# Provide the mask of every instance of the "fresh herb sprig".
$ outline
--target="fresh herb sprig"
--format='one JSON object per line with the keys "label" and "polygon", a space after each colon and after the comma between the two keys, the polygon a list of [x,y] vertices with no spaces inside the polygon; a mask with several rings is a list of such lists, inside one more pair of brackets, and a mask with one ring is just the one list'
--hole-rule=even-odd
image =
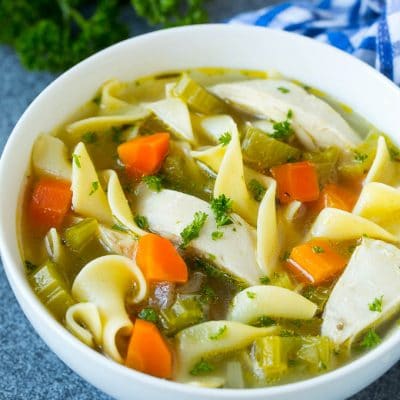
{"label": "fresh herb sprig", "polygon": [[221,195],[213,199],[211,203],[211,208],[214,214],[216,222],[218,228],[227,225],[232,224],[233,222],[229,215],[232,211],[233,201],[229,198],[222,194]]}
{"label": "fresh herb sprig", "polygon": [[181,238],[182,238],[182,242],[180,246],[183,250],[187,247],[192,240],[198,238],[201,230],[207,220],[208,216],[205,212],[197,211],[194,215],[192,223],[186,226],[180,234]]}

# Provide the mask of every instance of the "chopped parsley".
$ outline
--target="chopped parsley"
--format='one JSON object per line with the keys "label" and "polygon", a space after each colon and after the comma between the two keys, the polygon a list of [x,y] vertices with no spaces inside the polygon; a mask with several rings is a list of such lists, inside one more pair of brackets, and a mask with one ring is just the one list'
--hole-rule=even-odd
{"label": "chopped parsley", "polygon": [[281,262],[282,260],[283,262],[288,260],[290,256],[290,251],[285,251],[280,258]]}
{"label": "chopped parsley", "polygon": [[271,326],[276,324],[276,321],[271,318],[267,316],[263,316],[258,319],[258,323],[257,325],[262,327],[266,327]]}
{"label": "chopped parsley", "polygon": [[319,246],[312,246],[312,251],[317,254],[321,254],[325,252],[323,248]]}
{"label": "chopped parsley", "polygon": [[218,197],[213,199],[211,203],[211,208],[214,214],[217,226],[218,227],[228,225],[233,223],[229,215],[232,211],[232,200],[227,197],[223,194]]}
{"label": "chopped parsley", "polygon": [[252,194],[254,199],[259,202],[261,201],[266,191],[266,189],[258,180],[254,179],[251,179],[249,183],[249,190],[250,190]]}
{"label": "chopped parsley", "polygon": [[215,291],[209,286],[204,286],[204,287],[201,292],[200,298],[200,302],[204,304],[207,304],[212,302],[216,300],[217,297]]}
{"label": "chopped parsley", "polygon": [[113,225],[112,225],[111,229],[122,232],[128,232],[128,227],[127,229],[124,225],[120,224],[115,224]]}
{"label": "chopped parsley", "polygon": [[247,291],[246,294],[249,299],[255,299],[256,297],[256,293],[249,291]]}
{"label": "chopped parsley", "polygon": [[181,237],[183,241],[181,245],[179,246],[183,249],[186,248],[190,242],[192,240],[199,237],[200,231],[204,225],[207,219],[208,215],[204,212],[197,211],[194,215],[194,217],[192,223],[185,227],[181,233],[180,234]]}
{"label": "chopped parsley", "polygon": [[144,320],[155,323],[157,323],[158,319],[158,316],[156,312],[153,308],[149,307],[146,307],[141,310],[138,315],[138,318]]}
{"label": "chopped parsley", "polygon": [[145,216],[137,215],[134,217],[134,221],[139,228],[144,230],[148,230],[149,228],[149,224],[147,219]]}
{"label": "chopped parsley", "polygon": [[73,161],[78,168],[81,168],[80,157],[80,156],[76,154],[72,154]]}
{"label": "chopped parsley", "polygon": [[100,93],[99,95],[98,95],[92,99],[92,102],[99,106],[101,103],[102,97]]}
{"label": "chopped parsley", "polygon": [[31,272],[37,269],[37,266],[28,260],[25,260],[25,266],[28,271]]}
{"label": "chopped parsley", "polygon": [[264,285],[268,285],[271,281],[269,277],[268,276],[264,276],[259,279],[260,283]]}
{"label": "chopped parsley", "polygon": [[227,325],[223,325],[225,326],[220,327],[216,333],[209,336],[209,339],[213,340],[217,340],[221,338],[227,331]]}
{"label": "chopped parsley", "polygon": [[92,144],[96,142],[97,142],[98,138],[96,133],[94,132],[87,132],[82,135],[82,141],[87,144]]}
{"label": "chopped parsley", "polygon": [[91,184],[91,190],[89,194],[90,197],[92,195],[98,190],[99,186],[99,182],[97,181],[93,181]]}
{"label": "chopped parsley", "polygon": [[277,90],[278,90],[282,93],[286,94],[290,92],[290,90],[288,88],[284,87],[278,87]]}
{"label": "chopped parsley", "polygon": [[194,365],[194,366],[190,372],[191,375],[196,376],[212,372],[215,370],[215,367],[211,364],[203,359],[201,359],[198,363]]}
{"label": "chopped parsley", "polygon": [[292,110],[289,110],[286,117],[286,120],[279,122],[275,122],[273,123],[273,127],[274,131],[270,134],[268,135],[271,137],[280,140],[284,140],[288,138],[293,135],[294,132],[291,126],[291,121],[293,114]]}
{"label": "chopped parsley", "polygon": [[357,246],[356,245],[352,245],[348,247],[348,250],[349,254],[352,254]]}
{"label": "chopped parsley", "polygon": [[355,150],[354,153],[354,160],[359,163],[363,163],[368,157],[368,154],[362,153],[358,151]]}
{"label": "chopped parsley", "polygon": [[225,132],[218,138],[218,142],[224,146],[228,145],[230,142],[232,137],[230,133],[231,132]]}
{"label": "chopped parsley", "polygon": [[155,192],[160,192],[162,188],[162,178],[156,175],[150,175],[142,178],[142,181],[147,185],[149,189]]}
{"label": "chopped parsley", "polygon": [[383,296],[383,295],[378,298],[375,298],[372,303],[371,302],[368,306],[370,311],[377,312],[382,312]]}
{"label": "chopped parsley", "polygon": [[214,241],[222,238],[224,234],[224,232],[220,231],[213,231],[211,237],[212,235],[212,240],[214,240]]}
{"label": "chopped parsley", "polygon": [[376,346],[381,343],[381,339],[377,333],[372,329],[370,329],[366,334],[360,344],[360,347],[364,349],[370,349]]}
{"label": "chopped parsley", "polygon": [[123,134],[124,134],[123,130],[119,127],[112,127],[111,130],[111,137],[113,142],[119,144],[120,144],[124,141],[123,138]]}

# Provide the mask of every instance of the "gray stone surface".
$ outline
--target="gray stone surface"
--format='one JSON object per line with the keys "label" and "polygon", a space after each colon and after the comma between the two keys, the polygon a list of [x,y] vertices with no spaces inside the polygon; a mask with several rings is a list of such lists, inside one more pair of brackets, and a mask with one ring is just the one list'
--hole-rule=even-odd
{"label": "gray stone surface", "polygon": [[[20,309],[4,275],[4,271],[0,267],[0,400],[33,400],[46,399],[50,400],[73,399],[81,400],[100,399],[105,400],[110,398],[84,381],[61,362],[48,348],[36,334]],[[10,132],[23,111],[34,98],[54,79],[55,75],[44,73],[33,73],[25,71],[20,65],[14,53],[8,47],[0,46],[0,145],[2,150]],[[398,364],[379,380],[352,398],[352,400],[373,400],[400,399],[400,368]],[[256,8],[279,1],[263,0],[209,0],[208,7],[212,21],[219,21],[234,15],[235,13]],[[135,19],[132,31],[137,34],[151,29]],[[125,18],[135,18],[129,12]]]}

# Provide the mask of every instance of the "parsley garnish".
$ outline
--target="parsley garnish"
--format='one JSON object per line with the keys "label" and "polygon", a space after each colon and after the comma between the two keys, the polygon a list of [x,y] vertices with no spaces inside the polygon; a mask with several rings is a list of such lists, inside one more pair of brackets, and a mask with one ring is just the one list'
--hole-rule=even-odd
{"label": "parsley garnish", "polygon": [[87,132],[82,135],[82,141],[87,144],[95,143],[96,142],[98,138],[97,139],[97,134],[94,132]]}
{"label": "parsley garnish", "polygon": [[266,327],[277,324],[276,323],[276,321],[267,316],[263,316],[259,318],[258,323],[257,325],[259,326]]}
{"label": "parsley garnish", "polygon": [[124,141],[122,135],[123,137],[123,130],[119,127],[113,127],[111,128],[112,136],[112,141],[115,143],[120,144]]}
{"label": "parsley garnish", "polygon": [[280,258],[281,261],[287,261],[289,259],[290,255],[290,251],[285,251],[281,257]]}
{"label": "parsley garnish", "polygon": [[359,163],[362,163],[368,158],[368,154],[362,153],[359,152],[355,150],[354,153],[354,160]]}
{"label": "parsley garnish", "polygon": [[200,231],[201,229],[204,225],[208,217],[208,216],[205,212],[201,212],[199,211],[194,214],[193,222],[184,228],[180,235],[183,240],[182,244],[179,246],[183,249],[187,247],[191,240],[192,240],[199,237]]}
{"label": "parsley garnish", "polygon": [[25,260],[25,266],[28,271],[31,272],[37,269],[37,266],[28,260]]}
{"label": "parsley garnish", "polygon": [[285,87],[278,87],[277,90],[278,90],[282,93],[286,94],[290,92],[290,90]]}
{"label": "parsley garnish", "polygon": [[72,154],[72,157],[75,164],[78,168],[81,168],[80,157],[80,156],[76,154]]}
{"label": "parsley garnish", "polygon": [[100,93],[99,95],[95,96],[92,100],[92,102],[99,106],[101,103],[102,97]]}
{"label": "parsley garnish", "polygon": [[156,175],[150,175],[142,178],[143,182],[147,185],[149,189],[155,192],[160,192],[162,188],[162,178]]}
{"label": "parsley garnish", "polygon": [[149,224],[147,219],[145,216],[137,215],[134,218],[134,220],[137,226],[142,229],[144,230],[148,230],[149,228]]}
{"label": "parsley garnish", "polygon": [[124,226],[120,224],[115,224],[113,225],[112,225],[111,229],[122,232],[128,232],[128,228],[127,228]]}
{"label": "parsley garnish", "polygon": [[271,281],[269,277],[268,276],[264,276],[259,279],[260,283],[264,285],[268,285]]}
{"label": "parsley garnish", "polygon": [[230,133],[229,132],[225,132],[218,138],[218,142],[224,146],[228,145],[230,143],[231,139],[232,138]]}
{"label": "parsley garnish", "polygon": [[229,215],[232,210],[232,200],[227,197],[223,194],[218,197],[213,199],[211,203],[211,208],[214,214],[217,226],[218,227],[228,225],[233,223]]}
{"label": "parsley garnish", "polygon": [[217,297],[214,290],[209,286],[205,286],[201,291],[200,300],[203,304],[205,304],[213,302],[216,298]]}
{"label": "parsley garnish", "polygon": [[360,342],[360,347],[366,349],[370,349],[376,346],[380,343],[381,343],[381,339],[377,333],[372,329],[370,329],[366,334],[363,339],[361,343]]}
{"label": "parsley garnish", "polygon": [[351,255],[352,254],[357,246],[356,245],[352,245],[348,247],[348,251]]}
{"label": "parsley garnish", "polygon": [[381,297],[377,298],[375,298],[373,302],[368,305],[370,311],[378,312],[382,312],[383,294]]}
{"label": "parsley garnish", "polygon": [[289,110],[287,114],[286,119],[285,121],[278,122],[274,122],[273,125],[273,129],[274,129],[273,133],[269,134],[269,136],[276,139],[283,140],[289,138],[294,132],[291,126],[291,121],[293,114],[292,110]]}
{"label": "parsley garnish", "polygon": [[211,364],[203,359],[201,359],[192,369],[190,372],[191,375],[196,376],[212,372],[215,370],[215,367]]}
{"label": "parsley garnish", "polygon": [[212,235],[212,240],[217,240],[222,238],[224,234],[222,231],[213,231],[211,237]]}
{"label": "parsley garnish", "polygon": [[221,327],[220,327],[218,331],[216,333],[209,336],[209,339],[213,340],[217,340],[221,338],[227,331],[227,326],[225,325]]}
{"label": "parsley garnish", "polygon": [[138,318],[144,320],[155,323],[158,321],[158,316],[154,309],[150,307],[146,307],[141,310],[138,315]]}
{"label": "parsley garnish", "polygon": [[249,183],[249,190],[250,190],[252,194],[254,199],[259,202],[261,201],[266,191],[266,189],[260,182],[255,179],[251,179]]}
{"label": "parsley garnish", "polygon": [[99,186],[99,182],[97,181],[93,181],[91,184],[91,190],[89,194],[90,197],[92,195],[98,190]]}
{"label": "parsley garnish", "polygon": [[256,297],[256,293],[249,291],[247,291],[246,294],[249,299],[254,299]]}
{"label": "parsley garnish", "polygon": [[319,246],[312,246],[312,251],[317,254],[320,254],[325,252],[323,248]]}

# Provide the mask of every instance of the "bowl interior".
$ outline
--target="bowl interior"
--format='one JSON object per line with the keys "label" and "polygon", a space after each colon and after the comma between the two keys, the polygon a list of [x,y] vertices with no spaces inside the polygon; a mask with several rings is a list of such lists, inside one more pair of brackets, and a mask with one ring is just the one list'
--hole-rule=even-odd
{"label": "bowl interior", "polygon": [[[89,349],[74,338],[50,316],[34,295],[26,281],[18,247],[16,223],[18,217],[17,206],[20,201],[32,145],[37,135],[50,130],[68,117],[81,105],[93,97],[100,85],[112,78],[129,81],[141,77],[163,72],[202,67],[218,67],[261,70],[276,70],[284,75],[324,91],[350,107],[398,142],[400,129],[398,114],[400,107],[400,92],[397,87],[373,69],[340,51],[305,38],[291,34],[254,27],[219,25],[200,26],[170,29],[149,34],[119,43],[91,57],[65,73],[54,82],[31,104],[16,126],[4,150],[0,165],[0,179],[5,196],[0,197],[0,247],[5,269],[11,285],[22,308],[40,335],[67,364],[89,381],[115,397],[126,398],[133,388],[142,385],[139,398],[156,396],[161,390],[165,390],[165,399],[183,399],[190,395],[192,399],[217,398],[260,398],[290,399],[293,393],[297,393],[297,398],[335,398],[326,393],[326,388],[331,387],[334,392],[347,396],[372,381],[393,364],[400,355],[400,332],[396,333],[386,339],[382,345],[349,365],[317,378],[279,387],[241,391],[200,389],[159,380],[121,367]],[[351,374],[358,374],[359,381],[352,383],[343,381],[341,386],[336,382]],[[367,366],[380,357],[379,367],[367,370]],[[84,365],[77,359],[85,359]]]}

